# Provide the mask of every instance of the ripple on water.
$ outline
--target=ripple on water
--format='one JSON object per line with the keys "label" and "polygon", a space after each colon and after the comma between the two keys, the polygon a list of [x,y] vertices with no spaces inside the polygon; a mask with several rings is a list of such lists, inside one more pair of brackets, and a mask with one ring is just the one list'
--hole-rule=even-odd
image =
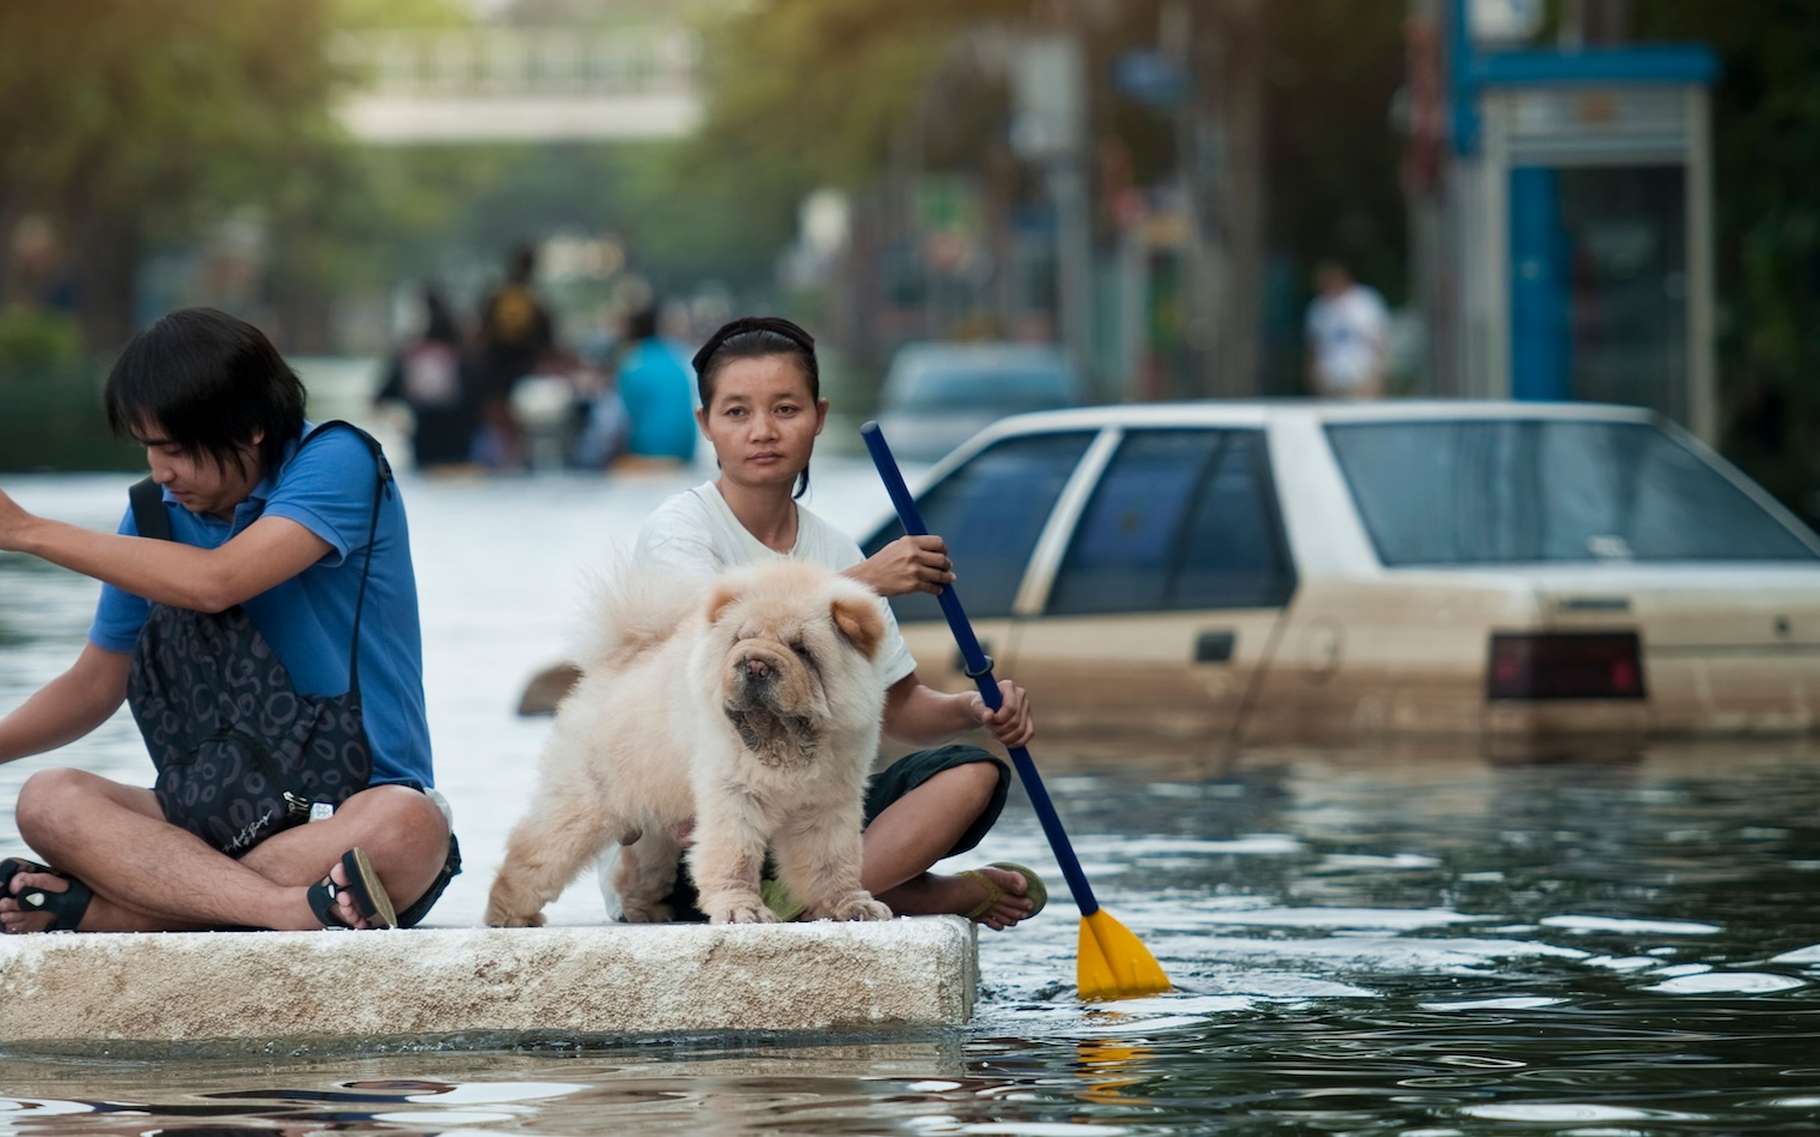
{"label": "ripple on water", "polygon": [[[1820,1071],[1790,1065],[1819,1050],[1820,884],[1812,818],[1820,815],[1820,765],[1810,744],[1757,741],[1726,748],[1658,748],[1627,763],[1485,764],[1475,755],[1373,749],[1258,752],[1194,778],[1191,759],[1150,760],[1135,743],[1103,762],[1036,754],[1103,902],[1165,962],[1180,991],[1139,1000],[1085,1007],[1073,998],[1076,924],[1044,837],[1017,790],[1000,826],[954,870],[1004,858],[1036,866],[1057,896],[1050,913],[1014,934],[981,937],[983,998],[972,1030],[932,1042],[708,1045],[679,1043],[218,1063],[38,1062],[9,1057],[0,1131],[23,1133],[375,1129],[471,1134],[747,1131],[1074,1134],[1225,1130],[1240,1134],[1338,1132],[1444,1137],[1509,1128],[1584,1137],[1813,1129]],[[455,881],[434,919],[450,926],[476,922],[509,825],[529,806],[530,780],[499,776],[533,762],[550,726],[510,715],[521,679],[564,650],[579,578],[665,494],[703,476],[693,472],[664,482],[630,478],[431,483],[406,477],[424,620],[426,684],[440,785],[454,802],[470,871]],[[18,558],[0,557],[0,714],[62,669],[81,647],[94,586]],[[119,519],[123,479],[38,480],[22,500],[97,526]],[[144,748],[123,714],[67,752],[70,761],[117,779],[143,779]],[[868,465],[818,458],[816,500],[858,520],[885,508]],[[596,883],[586,877],[551,909],[558,924],[601,919]],[[0,766],[0,849],[19,847],[5,809],[34,764]]]}

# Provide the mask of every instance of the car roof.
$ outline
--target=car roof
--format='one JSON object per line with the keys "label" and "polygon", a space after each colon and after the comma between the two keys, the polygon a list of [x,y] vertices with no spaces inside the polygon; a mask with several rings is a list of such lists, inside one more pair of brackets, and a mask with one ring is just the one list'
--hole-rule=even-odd
{"label": "car roof", "polygon": [[1094,406],[1023,414],[1003,419],[992,428],[994,434],[1005,434],[1120,427],[1240,426],[1257,427],[1289,421],[1324,423],[1550,419],[1590,421],[1652,422],[1655,414],[1638,407],[1588,403],[1553,403],[1481,400],[1391,400],[1379,402],[1303,399],[1275,400],[1215,400]]}

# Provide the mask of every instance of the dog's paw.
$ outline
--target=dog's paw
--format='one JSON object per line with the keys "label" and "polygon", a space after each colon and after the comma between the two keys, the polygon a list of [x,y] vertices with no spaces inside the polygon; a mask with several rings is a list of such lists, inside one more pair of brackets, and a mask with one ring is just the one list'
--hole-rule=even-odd
{"label": "dog's paw", "polygon": [[670,906],[663,903],[622,903],[621,915],[626,923],[665,923],[673,921],[674,915]]}
{"label": "dog's paw", "polygon": [[826,919],[838,921],[874,921],[894,919],[895,915],[887,905],[875,899],[867,892],[861,890],[848,893],[830,902],[813,906],[810,910],[810,919]]}
{"label": "dog's paw", "polygon": [[704,909],[712,924],[763,924],[778,923],[778,918],[762,901],[757,895],[734,897],[705,905]]}
{"label": "dog's paw", "polygon": [[521,913],[508,912],[502,906],[490,903],[483,921],[490,927],[542,927],[545,923],[545,917],[541,912]]}

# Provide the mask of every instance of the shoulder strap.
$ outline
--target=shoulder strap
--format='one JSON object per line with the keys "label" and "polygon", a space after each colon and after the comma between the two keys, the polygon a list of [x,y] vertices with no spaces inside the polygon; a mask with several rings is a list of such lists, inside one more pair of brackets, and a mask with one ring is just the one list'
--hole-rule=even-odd
{"label": "shoulder strap", "polygon": [[129,491],[129,499],[136,531],[140,537],[170,541],[172,537],[168,515],[164,506],[162,489],[150,476],[133,484]]}
{"label": "shoulder strap", "polygon": [[299,441],[299,451],[313,439],[332,429],[346,429],[359,438],[373,455],[376,465],[376,475],[369,527],[351,637],[349,670],[350,680],[349,692],[357,705],[360,700],[358,673],[360,639],[359,634],[381,503],[387,483],[393,479],[393,473],[379,443],[371,435],[350,423],[340,420],[332,420],[319,424]]}

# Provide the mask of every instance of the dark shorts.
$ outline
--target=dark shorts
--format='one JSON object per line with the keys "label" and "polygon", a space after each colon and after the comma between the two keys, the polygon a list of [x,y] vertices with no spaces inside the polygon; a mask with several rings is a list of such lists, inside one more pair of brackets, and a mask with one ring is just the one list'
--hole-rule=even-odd
{"label": "dark shorts", "polygon": [[398,927],[411,928],[421,922],[440,897],[453,877],[461,872],[462,863],[458,841],[451,831],[447,857],[436,878],[422,896],[405,909],[398,911]]}
{"label": "dark shorts", "polygon": [[[958,855],[976,847],[996,822],[1006,804],[1010,782],[1010,770],[1003,761],[977,746],[951,744],[933,749],[914,752],[896,760],[870,780],[866,795],[863,824],[867,827],[885,810],[938,774],[950,769],[977,763],[990,763],[997,768],[997,784],[986,807],[942,858]],[[706,917],[697,906],[697,894],[685,868],[679,870],[676,885],[667,899],[677,921],[705,923]]]}

